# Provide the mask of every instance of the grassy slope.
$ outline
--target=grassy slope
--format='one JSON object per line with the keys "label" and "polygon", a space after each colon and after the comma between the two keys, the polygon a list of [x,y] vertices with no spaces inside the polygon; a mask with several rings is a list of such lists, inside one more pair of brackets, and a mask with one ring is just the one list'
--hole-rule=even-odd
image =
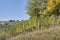
{"label": "grassy slope", "polygon": [[[25,30],[28,29],[29,30],[31,28],[31,30],[34,24],[33,23],[34,20],[32,22],[30,20],[31,24],[29,24],[29,21],[17,22],[17,23],[10,23],[10,24],[16,24],[16,25],[12,25],[9,28],[7,28],[6,29],[1,31],[1,34],[2,34],[2,32],[5,32],[7,37],[14,36],[16,35],[17,36],[17,35],[20,35],[20,31],[22,31],[23,32],[23,30]],[[42,31],[39,32],[36,32],[36,31],[32,33],[31,31],[31,34],[28,33],[26,33],[26,35],[28,34],[28,36],[26,36],[24,35],[24,36],[21,35],[22,37],[19,36],[17,39],[14,38],[15,40],[20,40],[21,39],[21,40],[29,40],[30,39],[31,40],[31,39],[34,40],[40,39],[40,36],[43,35],[43,37],[46,37],[44,36],[45,33],[44,32],[45,32],[44,28]],[[24,23],[24,27],[25,27],[25,29],[23,29],[23,23]],[[39,36],[39,35],[37,35],[37,34],[41,33],[41,35]],[[48,32],[48,30],[45,31]],[[35,39],[35,37],[37,38]],[[51,34],[52,34],[52,31]],[[23,38],[25,38],[23,39]],[[41,40],[42,40],[43,38]],[[32,26],[31,26],[32,25]],[[53,31],[54,32],[54,31]],[[3,35],[4,36],[4,35]],[[34,36],[35,35],[35,36]],[[33,36],[34,36],[34,37]],[[38,37],[37,37],[38,36]],[[26,38],[25,37],[26,37]],[[33,39],[32,39],[33,38]],[[47,40],[47,39],[46,39]],[[51,40],[52,40],[52,39]]]}
{"label": "grassy slope", "polygon": [[25,34],[26,35],[22,35],[10,38],[7,40],[60,40],[60,27],[56,27],[56,28],[45,29],[38,31],[37,30],[33,32]]}

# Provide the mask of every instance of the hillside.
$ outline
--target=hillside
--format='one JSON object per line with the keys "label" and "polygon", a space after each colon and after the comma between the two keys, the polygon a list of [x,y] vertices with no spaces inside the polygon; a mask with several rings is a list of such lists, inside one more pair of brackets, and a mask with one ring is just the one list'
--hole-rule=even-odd
{"label": "hillside", "polygon": [[[9,20],[9,22],[7,21],[0,21],[0,40],[60,40],[60,1],[58,0],[54,1],[56,0],[28,0],[27,2],[26,11],[27,9],[26,14],[27,14],[31,17],[27,20],[23,20],[23,17],[21,21],[17,20],[18,21],[13,20]],[[23,16],[25,17],[24,14]],[[22,12],[23,12],[23,11],[22,10]],[[21,13],[20,12],[20,14],[21,14]]]}
{"label": "hillside", "polygon": [[[41,28],[40,31],[38,32],[38,25],[37,25],[38,24],[36,18],[34,18],[33,17],[30,19],[29,20],[24,20],[19,22],[15,22],[13,23],[13,22],[10,22],[11,23],[11,25],[8,25],[6,27],[3,27],[3,29],[2,28],[0,29],[0,39],[4,39],[4,40],[7,39],[7,40],[20,40],[20,39],[23,40],[23,38],[25,38],[25,37],[29,37],[28,39],[25,40],[27,40],[30,39],[31,40],[30,38],[30,35],[32,35],[31,38],[32,38],[33,35],[35,35],[38,32],[38,34],[41,33],[43,36],[44,32],[46,30],[46,31],[50,31],[48,30],[49,28],[53,28],[54,29],[54,27],[57,27],[57,28],[60,27],[60,16],[57,17],[57,20],[59,20],[59,21],[56,22],[56,25],[55,22],[53,22],[53,20],[52,19],[54,19],[52,18],[53,16],[50,17],[47,17],[47,18],[42,17],[43,19],[41,19],[42,21],[41,21],[42,23],[41,23]],[[51,34],[53,34],[52,31]],[[10,38],[13,38],[13,39],[10,39]],[[42,29],[43,31],[41,31]],[[52,30],[54,32],[54,30]],[[41,32],[43,32],[42,34]],[[36,36],[38,36],[37,34]],[[45,20],[42,20],[45,19]],[[39,38],[40,36],[38,37]],[[37,37],[36,37],[37,40]],[[47,20],[49,20],[47,21]],[[59,23],[57,24],[57,23]],[[49,24],[51,24],[49,25]],[[33,38],[35,37],[35,36]],[[46,22],[45,21],[46,21]],[[54,23],[54,24],[53,23]],[[32,35],[33,34],[33,35]],[[47,34],[48,35],[48,34]],[[15,39],[16,38],[16,39]]]}
{"label": "hillside", "polygon": [[12,37],[7,40],[60,40],[60,27],[58,27],[54,28],[45,29],[38,31],[36,29],[36,31],[25,34],[16,36],[17,37]]}

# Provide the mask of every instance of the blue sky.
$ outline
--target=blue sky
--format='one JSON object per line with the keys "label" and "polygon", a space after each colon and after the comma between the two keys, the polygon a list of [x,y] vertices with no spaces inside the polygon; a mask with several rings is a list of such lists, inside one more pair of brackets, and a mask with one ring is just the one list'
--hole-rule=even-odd
{"label": "blue sky", "polygon": [[2,21],[7,20],[11,20],[9,19],[16,20],[25,20],[29,18],[29,17],[26,13],[25,7],[26,9],[27,0],[0,0],[0,20],[4,20]]}

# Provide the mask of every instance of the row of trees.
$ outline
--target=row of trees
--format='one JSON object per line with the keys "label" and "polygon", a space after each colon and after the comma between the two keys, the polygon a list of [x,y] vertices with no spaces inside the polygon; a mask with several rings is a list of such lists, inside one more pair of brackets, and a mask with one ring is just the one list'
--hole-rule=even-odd
{"label": "row of trees", "polygon": [[19,20],[9,20],[9,22],[17,22],[15,21],[19,22]]}

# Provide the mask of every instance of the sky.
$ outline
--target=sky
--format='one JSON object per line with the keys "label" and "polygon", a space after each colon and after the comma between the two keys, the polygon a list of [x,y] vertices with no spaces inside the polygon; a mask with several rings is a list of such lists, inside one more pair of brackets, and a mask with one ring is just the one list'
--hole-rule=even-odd
{"label": "sky", "polygon": [[26,9],[25,11],[26,8],[27,0],[0,0],[0,21],[13,20],[25,20],[29,19],[28,13],[27,15],[26,13]]}

